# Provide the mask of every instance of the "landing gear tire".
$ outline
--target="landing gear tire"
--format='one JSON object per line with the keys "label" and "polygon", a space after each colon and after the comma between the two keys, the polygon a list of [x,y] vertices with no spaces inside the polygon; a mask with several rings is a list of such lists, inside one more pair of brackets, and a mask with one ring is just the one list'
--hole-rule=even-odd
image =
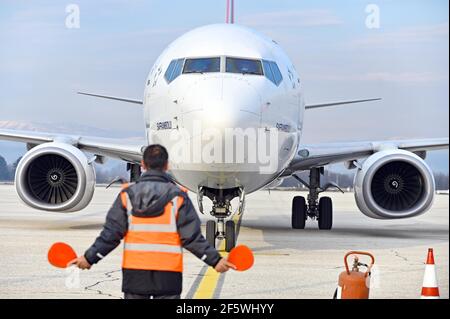
{"label": "landing gear tire", "polygon": [[333,218],[333,210],[332,201],[330,197],[321,197],[319,201],[319,210],[318,223],[319,229],[324,230],[329,230],[332,228]]}
{"label": "landing gear tire", "polygon": [[235,247],[236,243],[236,236],[235,225],[234,221],[230,220],[226,222],[225,229],[225,248],[226,252],[229,252]]}
{"label": "landing gear tire", "polygon": [[212,220],[208,220],[206,224],[206,238],[208,242],[211,246],[215,248],[216,240],[217,227],[217,223],[216,222]]}
{"label": "landing gear tire", "polygon": [[292,205],[292,228],[295,229],[304,229],[305,227],[306,220],[307,216],[307,210],[306,201],[304,197],[300,196],[297,196],[293,198]]}

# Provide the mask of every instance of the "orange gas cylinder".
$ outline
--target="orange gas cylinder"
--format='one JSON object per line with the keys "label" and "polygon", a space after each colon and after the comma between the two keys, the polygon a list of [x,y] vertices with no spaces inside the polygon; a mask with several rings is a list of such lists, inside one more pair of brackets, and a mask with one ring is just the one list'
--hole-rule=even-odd
{"label": "orange gas cylinder", "polygon": [[[375,261],[373,255],[367,252],[351,251],[346,254],[344,258],[344,262],[346,270],[339,275],[338,287],[335,293],[334,299],[369,299],[370,279],[371,269]],[[371,263],[368,265],[359,262],[358,255],[365,255],[371,257]],[[347,260],[350,255],[354,255],[354,261],[353,266],[351,272],[349,269]],[[361,272],[358,268],[362,266],[366,268],[366,272]]]}

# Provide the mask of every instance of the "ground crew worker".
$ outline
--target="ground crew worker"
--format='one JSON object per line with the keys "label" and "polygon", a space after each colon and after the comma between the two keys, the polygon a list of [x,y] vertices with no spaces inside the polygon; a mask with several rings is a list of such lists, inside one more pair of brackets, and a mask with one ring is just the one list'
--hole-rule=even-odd
{"label": "ground crew worker", "polygon": [[209,245],[201,232],[200,221],[195,209],[186,192],[171,181],[166,172],[168,168],[168,152],[162,145],[150,145],[145,149],[141,165],[145,171],[138,181],[123,189],[108,212],[102,232],[91,247],[81,256],[70,263],[82,269],[88,269],[117,247],[124,238],[124,245],[122,271],[123,276],[122,290],[126,299],[179,299],[182,289],[182,282],[183,260],[182,247],[186,249],[219,272],[225,272],[234,267],[226,258],[222,258],[216,249]]}

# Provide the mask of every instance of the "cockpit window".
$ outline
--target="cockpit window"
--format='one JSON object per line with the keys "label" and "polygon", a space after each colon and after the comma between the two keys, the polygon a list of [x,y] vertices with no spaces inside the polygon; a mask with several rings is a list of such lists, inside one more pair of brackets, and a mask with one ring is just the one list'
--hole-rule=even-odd
{"label": "cockpit window", "polygon": [[271,62],[271,67],[274,77],[274,78],[276,85],[278,85],[282,82],[283,78],[281,73],[276,63],[275,62]]}
{"label": "cockpit window", "polygon": [[231,73],[251,74],[256,75],[263,75],[262,64],[261,66],[261,61],[257,60],[248,59],[234,58],[227,57],[226,60],[226,72]]}
{"label": "cockpit window", "polygon": [[203,73],[220,72],[220,57],[215,57],[211,58],[202,58],[186,59],[185,66],[184,64],[183,74],[194,73]]}
{"label": "cockpit window", "polygon": [[[259,75],[264,76],[278,87],[283,80],[283,77],[276,63],[272,61],[240,58],[228,57],[212,57],[208,58],[182,58],[172,60],[167,69],[164,76],[166,80],[169,84],[182,74],[197,73],[204,74],[202,73],[222,72],[242,74]],[[221,59],[225,63],[224,67],[221,67]]]}
{"label": "cockpit window", "polygon": [[272,82],[275,84],[275,79],[271,68],[270,63],[269,61],[263,60],[262,63],[263,63],[264,73],[266,77],[267,78]]}
{"label": "cockpit window", "polygon": [[165,78],[167,81],[169,83],[176,79],[181,73],[182,67],[183,67],[184,59],[175,59],[177,60],[172,60],[168,67],[168,68],[165,74]]}
{"label": "cockpit window", "polygon": [[277,86],[282,82],[283,78],[281,73],[276,63],[275,62],[263,60],[262,62],[263,62],[264,73],[267,78]]}

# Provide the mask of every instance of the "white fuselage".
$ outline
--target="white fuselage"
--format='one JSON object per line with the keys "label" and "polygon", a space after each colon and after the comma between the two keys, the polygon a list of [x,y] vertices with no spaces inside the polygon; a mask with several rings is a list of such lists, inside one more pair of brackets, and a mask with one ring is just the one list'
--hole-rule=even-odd
{"label": "white fuselage", "polygon": [[[169,45],[157,60],[148,77],[144,95],[144,105],[146,132],[149,143],[158,143],[164,145],[170,152],[170,170],[179,183],[194,191],[200,186],[222,189],[240,187],[249,193],[264,187],[278,177],[287,166],[295,154],[302,130],[304,103],[300,79],[291,61],[276,42],[248,28],[231,24],[216,24],[195,29],[185,34]],[[265,76],[259,75],[227,72],[227,57],[276,62],[283,79],[277,86]],[[220,72],[181,74],[169,83],[165,76],[170,63],[176,59],[190,59],[216,57],[220,58]],[[255,152],[252,145],[260,144],[265,133],[268,152],[276,155],[275,167],[266,170],[260,154],[249,154]],[[232,130],[243,130],[244,141],[229,134]],[[242,156],[226,158],[229,154],[238,154],[243,146],[246,153]],[[268,134],[275,133],[276,144],[272,144]]]}

